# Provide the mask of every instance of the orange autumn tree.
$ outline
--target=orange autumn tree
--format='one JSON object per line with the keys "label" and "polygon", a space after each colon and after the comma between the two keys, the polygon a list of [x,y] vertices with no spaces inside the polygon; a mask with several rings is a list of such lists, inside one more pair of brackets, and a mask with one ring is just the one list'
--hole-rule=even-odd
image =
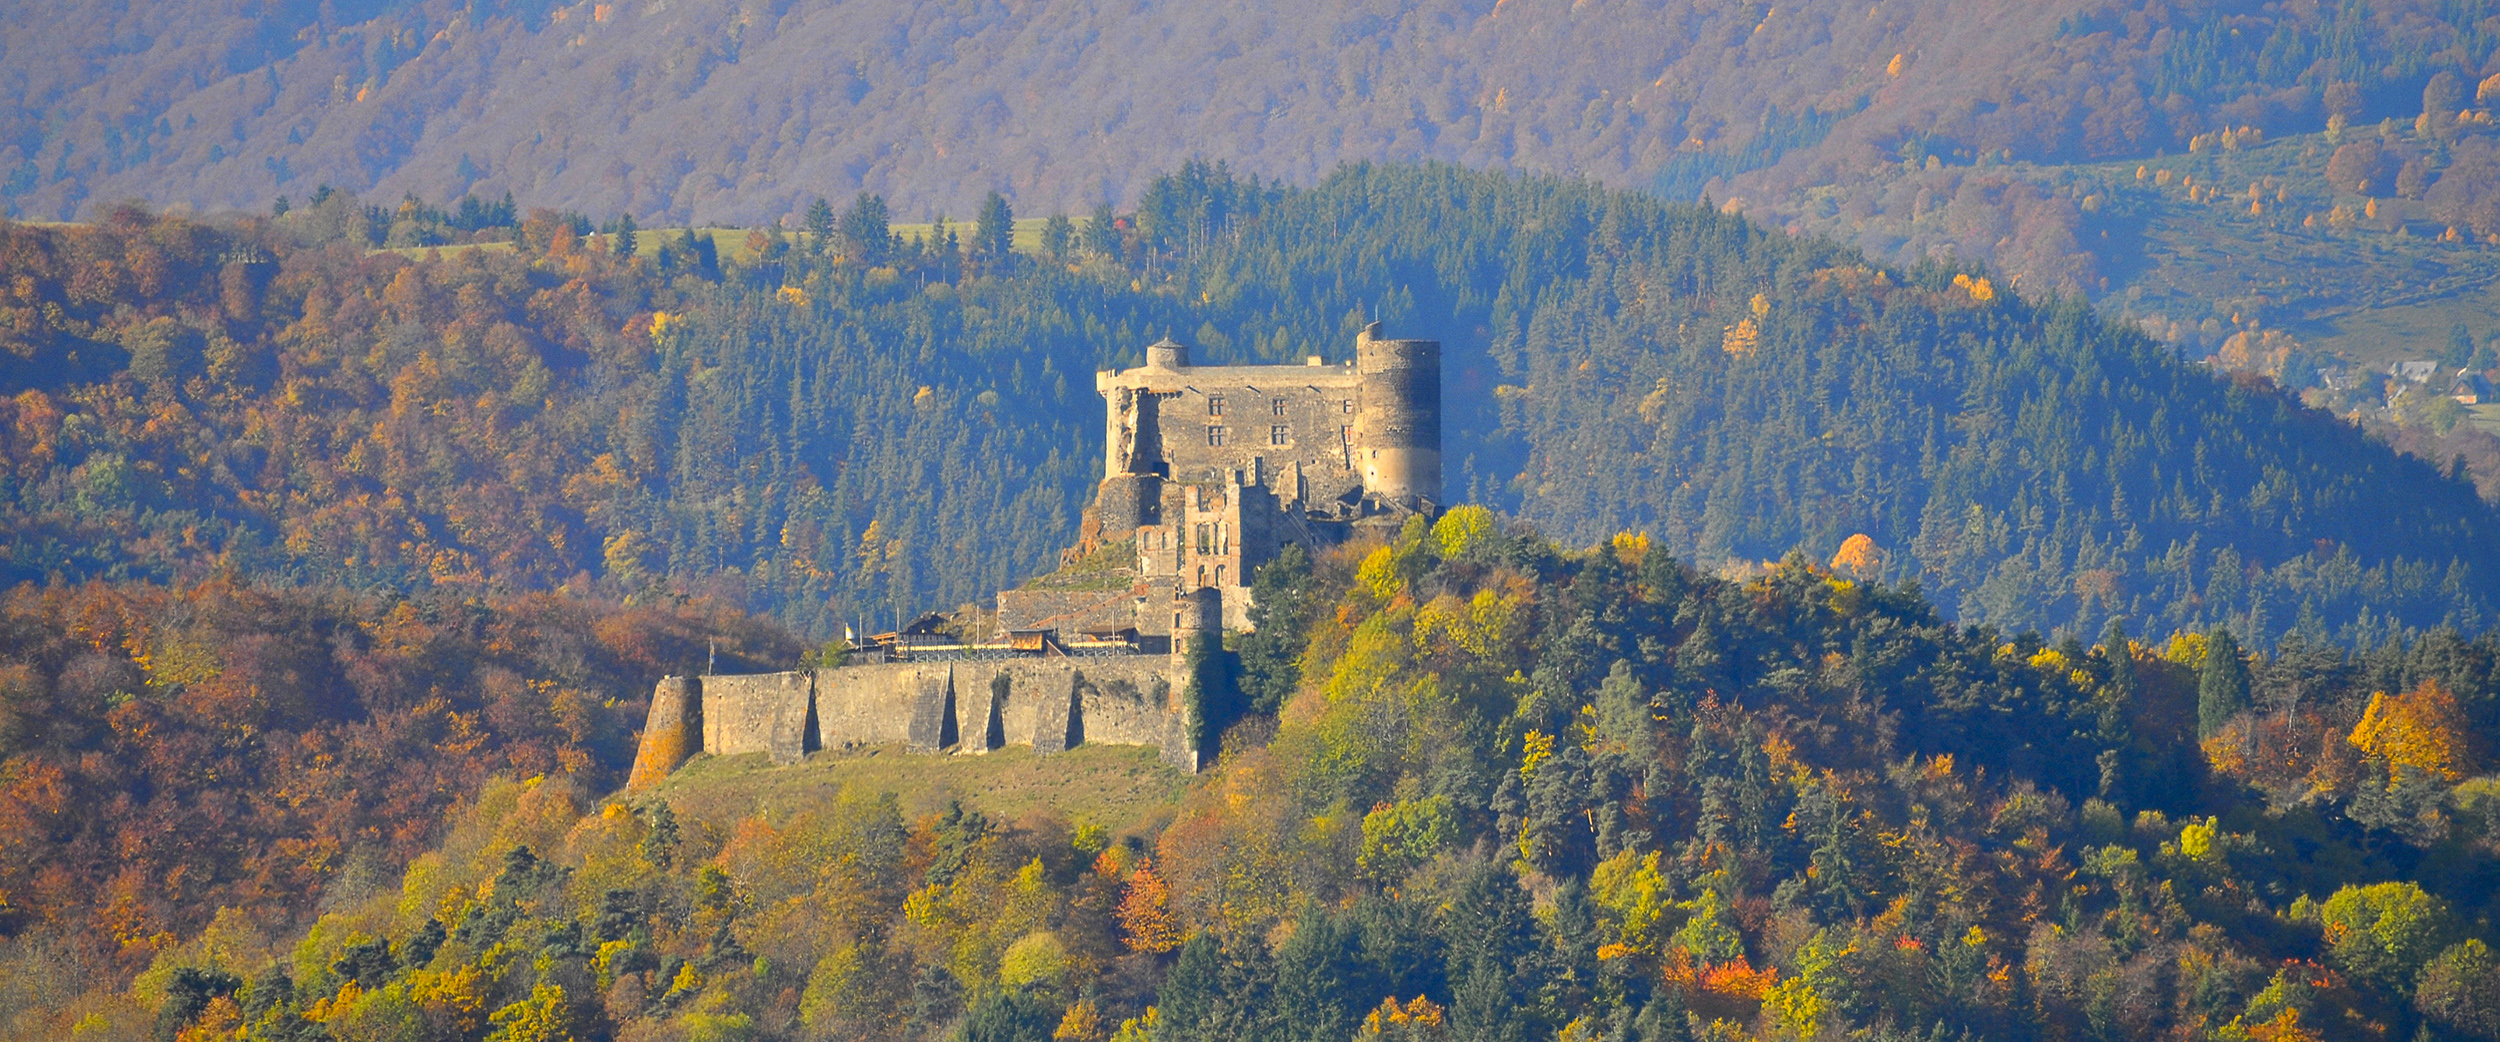
{"label": "orange autumn tree", "polygon": [[1148,863],[1141,863],[1131,875],[1116,913],[1129,947],[1140,953],[1161,953],[1177,949],[1183,941],[1169,906],[1169,889]]}

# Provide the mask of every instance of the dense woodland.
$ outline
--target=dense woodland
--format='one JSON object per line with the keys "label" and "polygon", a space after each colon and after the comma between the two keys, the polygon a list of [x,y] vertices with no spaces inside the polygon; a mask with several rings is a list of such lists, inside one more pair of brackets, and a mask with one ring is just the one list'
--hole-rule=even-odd
{"label": "dense woodland", "polygon": [[1882,269],[1839,247],[1593,185],[1424,167],[1348,168],[1315,189],[1289,190],[1196,163],[1152,186],[1134,213],[1055,221],[1038,255],[1008,251],[1003,200],[981,221],[901,242],[873,196],[815,210],[811,232],[753,232],[731,244],[542,212],[505,231],[513,245],[383,253],[368,248],[389,227],[449,228],[446,213],[372,208],[340,193],[272,219],[207,224],[125,208],[96,226],[0,228],[8,474],[0,477],[0,569],[15,580],[192,582],[223,572],[359,590],[566,591],[602,597],[716,596],[772,614],[818,640],[986,597],[1039,571],[1072,539],[1101,450],[1092,375],[1169,332],[1214,361],[1343,357],[1363,321],[1445,341],[1448,495],[1502,507],[1575,544],[1632,529],[1711,567],[1752,567],[1798,548],[1819,559],[1867,534],[1889,578],[1914,579],[1961,620],[2091,636],[2114,615],[2145,634],[2226,624],[2268,644],[2287,631],[2358,646],[2443,623],[2473,632],[2491,620],[2500,541],[2462,463],[2403,456],[2253,376],[2221,380],[2067,298],[2025,299],[1975,271]]}
{"label": "dense woodland", "polygon": [[2490,952],[2500,816],[2484,743],[2500,710],[2500,642],[2442,631],[2353,653],[2296,639],[2252,655],[2221,630],[2144,645],[2113,626],[2097,644],[1950,625],[1908,589],[1860,579],[1857,554],[1824,569],[1798,557],[1744,582],[1700,574],[1634,534],[1570,553],[1469,506],[1399,536],[1262,573],[1266,650],[1240,654],[1240,691],[1291,691],[1277,716],[1241,715],[1222,762],[1163,828],[1120,833],[1046,814],[1004,822],[958,806],[907,816],[891,795],[849,790],[761,816],[706,817],[657,795],[603,799],[577,775],[493,784],[447,819],[445,842],[357,900],[330,901],[307,930],[232,915],[159,949],[127,994],[101,988],[18,1030],[73,1024],[93,1038],[589,1039],[942,1038],[970,1040],[1673,1039],[2460,1039],[2500,1037],[2500,971]]}

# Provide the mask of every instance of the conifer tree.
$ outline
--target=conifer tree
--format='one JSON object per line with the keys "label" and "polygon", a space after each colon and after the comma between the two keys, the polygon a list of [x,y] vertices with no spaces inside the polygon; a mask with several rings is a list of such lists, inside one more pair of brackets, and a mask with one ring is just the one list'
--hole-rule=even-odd
{"label": "conifer tree", "polygon": [[1073,246],[1075,235],[1074,223],[1063,214],[1054,214],[1045,222],[1041,235],[1041,246],[1045,254],[1058,261],[1064,261]]}
{"label": "conifer tree", "polygon": [[829,202],[820,196],[811,203],[804,214],[804,228],[807,234],[806,251],[811,256],[823,256],[832,248],[837,228],[837,217]]}
{"label": "conifer tree", "polygon": [[2223,729],[2233,717],[2247,708],[2251,681],[2250,672],[2233,636],[2227,629],[2217,627],[2211,632],[2200,673],[2199,696],[2199,738],[2209,737]]}
{"label": "conifer tree", "polygon": [[1014,219],[1011,206],[999,192],[994,190],[989,193],[977,217],[974,246],[984,262],[1003,269],[1011,263],[1013,224]]}
{"label": "conifer tree", "polygon": [[883,197],[862,191],[839,220],[838,233],[846,256],[859,263],[874,264],[882,261],[888,253],[892,238],[889,209]]}

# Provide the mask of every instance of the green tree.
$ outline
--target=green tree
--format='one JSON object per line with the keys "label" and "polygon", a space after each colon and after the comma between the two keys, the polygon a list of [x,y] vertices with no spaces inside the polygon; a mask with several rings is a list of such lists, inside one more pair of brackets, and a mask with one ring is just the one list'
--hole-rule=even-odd
{"label": "green tree", "polygon": [[636,223],[629,213],[619,217],[613,239],[612,251],[615,256],[623,258],[633,257],[638,252],[638,229]]}
{"label": "green tree", "polygon": [[2453,325],[2444,348],[2438,360],[2443,371],[2440,375],[2442,380],[2454,375],[2454,371],[2467,367],[2476,354],[2477,344],[2471,331],[2463,322]]}
{"label": "green tree", "polygon": [[1100,203],[1090,214],[1082,229],[1082,244],[1087,251],[1098,256],[1109,257],[1118,257],[1120,247],[1119,232],[1111,206],[1107,203]]}
{"label": "green tree", "polygon": [[1041,233],[1041,247],[1044,253],[1056,261],[1064,261],[1073,247],[1075,239],[1075,229],[1073,223],[1063,214],[1054,214],[1046,220]]}
{"label": "green tree", "polygon": [[836,240],[838,220],[836,213],[828,201],[820,196],[815,199],[805,211],[803,223],[807,236],[806,250],[812,256],[823,256],[833,248]]}
{"label": "green tree", "polygon": [[2470,939],[2448,948],[2423,968],[2416,981],[2415,1006],[2430,1022],[2466,1037],[2500,1040],[2500,971],[2488,946],[2480,939]]}
{"label": "green tree", "polygon": [[1311,614],[1315,609],[1316,592],[1312,589],[1310,560],[1302,545],[1289,543],[1255,573],[1248,616],[1252,631],[1236,639],[1240,664],[1239,686],[1247,712],[1273,715],[1290,699],[1301,678],[1300,659],[1307,645]]}
{"label": "green tree", "polygon": [[2230,630],[2218,627],[2210,632],[2199,678],[2198,733],[2200,738],[2210,737],[2223,729],[2238,714],[2248,708],[2251,678],[2246,662]]}
{"label": "green tree", "polygon": [[1291,936],[1277,952],[1275,998],[1287,1042],[1338,1042],[1351,1037],[1370,996],[1378,991],[1359,955],[1358,938],[1325,909],[1315,903],[1306,907]]}
{"label": "green tree", "polygon": [[886,202],[880,196],[861,191],[840,218],[838,232],[845,255],[853,261],[864,264],[879,264],[887,257],[893,238],[890,228],[890,216]]}
{"label": "green tree", "polygon": [[1012,209],[1003,195],[993,189],[987,196],[977,216],[973,248],[984,261],[1003,270],[1011,264],[1014,221]]}
{"label": "green tree", "polygon": [[2319,907],[2319,919],[2327,935],[2330,957],[2339,968],[2356,977],[2399,992],[2410,990],[2417,971],[2439,951],[2452,930],[2446,904],[2411,882],[2393,881],[2362,886],[2344,886]]}

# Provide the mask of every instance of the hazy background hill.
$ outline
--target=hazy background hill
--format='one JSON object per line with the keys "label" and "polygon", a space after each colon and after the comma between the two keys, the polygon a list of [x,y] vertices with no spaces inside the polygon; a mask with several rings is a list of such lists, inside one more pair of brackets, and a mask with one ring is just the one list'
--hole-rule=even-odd
{"label": "hazy background hill", "polygon": [[2482,3],[1950,3],[1943,0],[1809,0],[1796,4],[1524,0],[1387,3],[794,3],[783,0],[357,2],[140,0],[24,6],[0,25],[8,103],[0,112],[0,153],[10,205],[21,215],[60,218],[123,196],[251,209],[324,181],[352,191],[445,198],[467,191],[652,220],[762,220],[796,213],[812,196],[881,191],[905,213],[969,208],[995,187],[1029,210],[1131,200],[1152,172],[1196,156],[1307,184],[1343,160],[1432,160],[1589,176],[1690,198],[1709,177],[1788,158],[1744,192],[1780,194],[1897,164],[1906,154],[2044,160],[2146,154],[2223,126],[2315,130],[2329,84],[2350,81],[2361,116],[2413,115],[2424,79],[2442,70],[2479,82],[2491,53]]}

